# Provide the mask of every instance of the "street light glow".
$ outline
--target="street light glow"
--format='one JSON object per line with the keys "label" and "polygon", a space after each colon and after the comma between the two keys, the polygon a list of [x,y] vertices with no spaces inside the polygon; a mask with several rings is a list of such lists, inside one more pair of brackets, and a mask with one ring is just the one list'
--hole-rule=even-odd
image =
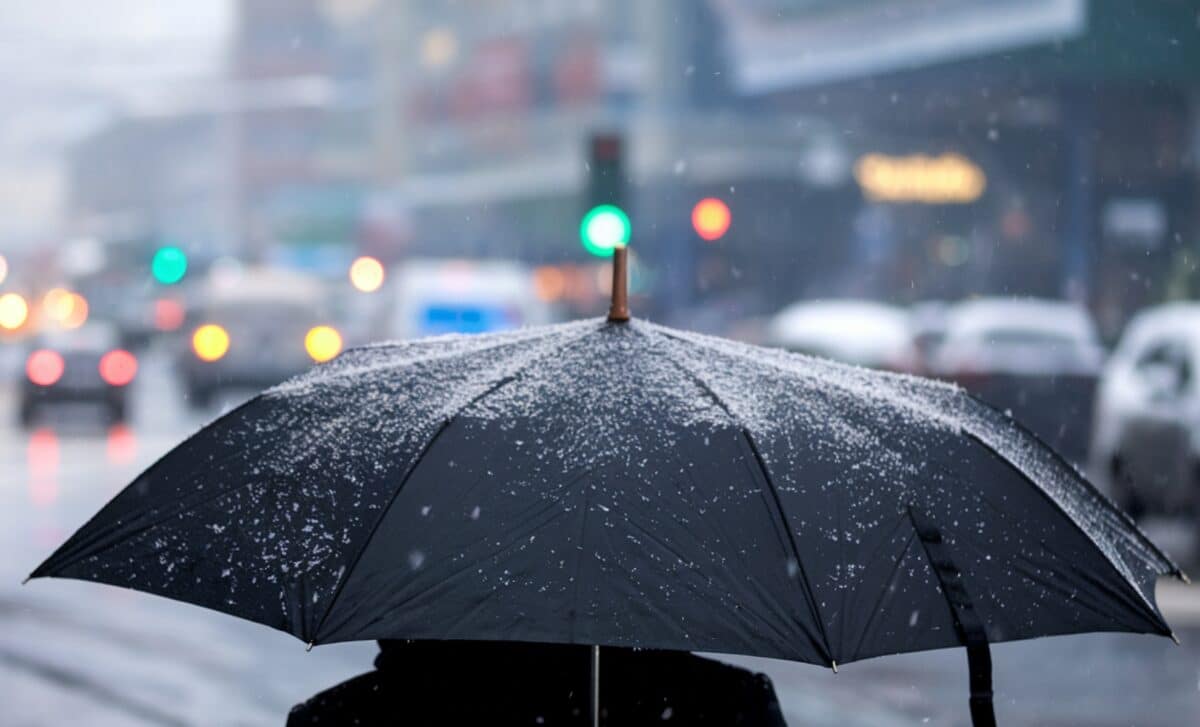
{"label": "street light glow", "polygon": [[383,284],[385,277],[385,271],[383,265],[375,257],[363,256],[354,260],[350,267],[349,276],[353,287],[360,292],[369,293],[378,290]]}
{"label": "street light glow", "polygon": [[7,293],[0,296],[0,328],[11,330],[19,328],[26,322],[28,315],[28,304],[20,294],[14,293]]}
{"label": "street light glow", "polygon": [[218,360],[226,354],[230,346],[230,339],[228,333],[222,326],[210,323],[201,326],[195,330],[192,339],[193,350],[201,360],[209,362]]}
{"label": "street light glow", "polygon": [[56,322],[60,323],[69,317],[74,303],[70,291],[60,287],[55,287],[47,291],[42,298],[42,308],[45,315]]}

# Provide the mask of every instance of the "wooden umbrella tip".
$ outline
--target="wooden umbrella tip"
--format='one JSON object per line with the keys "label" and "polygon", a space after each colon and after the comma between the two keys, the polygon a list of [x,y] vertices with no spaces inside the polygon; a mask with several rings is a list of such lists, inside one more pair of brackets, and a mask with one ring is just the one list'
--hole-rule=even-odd
{"label": "wooden umbrella tip", "polygon": [[611,322],[621,323],[626,322],[631,318],[628,306],[628,252],[626,244],[619,244],[614,247],[612,267],[613,272],[611,304],[607,320]]}

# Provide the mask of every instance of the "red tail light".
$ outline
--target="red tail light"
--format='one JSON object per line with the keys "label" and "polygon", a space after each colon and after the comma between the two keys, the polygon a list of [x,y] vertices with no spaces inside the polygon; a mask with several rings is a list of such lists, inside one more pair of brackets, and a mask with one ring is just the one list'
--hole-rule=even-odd
{"label": "red tail light", "polygon": [[137,361],[135,356],[128,351],[117,349],[108,352],[101,357],[99,364],[99,372],[102,379],[111,386],[123,386],[128,384],[133,380],[137,370]]}
{"label": "red tail light", "polygon": [[62,356],[57,352],[46,349],[41,349],[31,353],[26,362],[26,372],[29,379],[34,384],[47,387],[53,385],[62,377],[65,366]]}

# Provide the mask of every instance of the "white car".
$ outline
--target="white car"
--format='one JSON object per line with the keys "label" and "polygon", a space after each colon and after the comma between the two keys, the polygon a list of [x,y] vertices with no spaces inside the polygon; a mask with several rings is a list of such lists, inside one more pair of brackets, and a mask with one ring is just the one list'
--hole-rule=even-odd
{"label": "white car", "polygon": [[957,304],[946,313],[944,336],[930,360],[933,374],[954,381],[998,409],[1009,411],[1018,420],[1071,461],[1082,466],[1086,460],[1096,383],[1105,355],[1090,314],[1082,307],[1065,301],[1012,298],[975,299]]}
{"label": "white car", "polygon": [[1200,387],[1197,383],[1197,367],[1200,363],[1200,304],[1169,304],[1142,312],[1128,324],[1118,346],[1105,369],[1098,394],[1090,466],[1092,475],[1116,500],[1135,516],[1148,512],[1172,513],[1195,508],[1200,477]]}
{"label": "white car", "polygon": [[797,302],[777,313],[768,323],[766,337],[768,345],[868,367],[911,373],[917,365],[918,355],[913,342],[908,313],[901,308],[877,302],[856,300],[827,300]]}

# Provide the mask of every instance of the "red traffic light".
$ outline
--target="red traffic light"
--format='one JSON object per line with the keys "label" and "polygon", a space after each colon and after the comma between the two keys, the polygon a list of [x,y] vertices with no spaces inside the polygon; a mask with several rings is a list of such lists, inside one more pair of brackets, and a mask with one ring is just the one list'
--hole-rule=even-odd
{"label": "red traffic light", "polygon": [[692,224],[697,234],[703,239],[710,242],[720,239],[729,229],[731,222],[731,213],[729,207],[722,200],[710,197],[700,200],[694,207],[692,211]]}

